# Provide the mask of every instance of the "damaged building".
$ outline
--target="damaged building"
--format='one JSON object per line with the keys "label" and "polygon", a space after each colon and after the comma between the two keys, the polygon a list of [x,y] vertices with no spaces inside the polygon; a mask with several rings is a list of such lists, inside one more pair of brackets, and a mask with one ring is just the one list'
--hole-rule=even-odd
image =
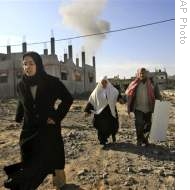
{"label": "damaged building", "polygon": [[[95,56],[92,57],[92,63],[86,64],[85,51],[81,51],[81,67],[79,64],[80,59],[76,57],[76,60],[73,60],[73,52],[72,45],[68,45],[68,53],[64,53],[64,60],[60,61],[55,53],[55,40],[53,36],[50,41],[51,45],[51,51],[49,55],[48,48],[44,49],[43,55],[41,55],[45,69],[47,73],[57,77],[62,81],[74,97],[83,95],[88,94],[95,88],[96,82],[96,69]],[[0,53],[0,98],[8,98],[16,96],[16,88],[17,84],[21,78],[23,70],[22,69],[22,57],[25,52],[27,52],[27,43],[23,41],[22,46],[22,53],[12,53],[10,44],[7,47],[7,53]]]}
{"label": "damaged building", "polygon": [[[165,69],[163,70],[159,69],[155,69],[155,71],[151,72],[148,73],[149,78],[155,83],[157,83],[160,89],[161,90],[170,89],[174,89],[175,87],[175,75],[172,79],[170,75],[169,77]],[[130,83],[135,79],[135,76],[127,79],[126,78],[122,79],[119,78],[119,76],[115,76],[115,77],[109,79],[110,82],[122,92],[126,92],[125,91]]]}

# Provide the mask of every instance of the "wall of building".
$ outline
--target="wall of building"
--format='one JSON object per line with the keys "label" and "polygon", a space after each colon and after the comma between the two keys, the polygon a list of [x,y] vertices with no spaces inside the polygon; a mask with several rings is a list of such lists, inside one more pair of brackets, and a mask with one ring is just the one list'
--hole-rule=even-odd
{"label": "wall of building", "polygon": [[0,60],[0,98],[14,97],[16,94],[16,85],[21,77],[22,73],[22,54],[20,53],[10,55],[4,54],[4,55],[3,59],[1,55]]}
{"label": "wall of building", "polygon": [[[63,61],[59,61],[55,52],[54,38],[51,38],[51,55],[48,54],[48,50],[44,50],[44,54],[40,56],[42,56],[44,67],[47,73],[54,76],[58,77],[65,85],[71,93],[75,96],[79,96],[83,94],[92,92],[95,87],[96,83],[96,78],[95,57],[93,57],[92,66],[85,63],[85,55],[83,52],[82,66],[80,67],[78,63],[79,59],[74,63],[72,55],[72,47],[70,44],[68,47],[68,58]],[[10,50],[5,54],[0,53],[0,98],[8,98],[16,96],[16,88],[17,84],[21,78],[22,74],[22,56],[27,48],[25,43],[24,45],[22,53],[11,53]]]}
{"label": "wall of building", "polygon": [[95,88],[96,82],[96,75],[95,68],[91,66],[85,64],[85,66],[80,67],[75,65],[72,61],[69,61],[65,62],[61,62],[60,65],[60,78],[63,82],[70,90],[72,94],[77,95],[78,95],[90,92]]}
{"label": "wall of building", "polygon": [[[149,79],[150,77],[153,81],[154,82],[158,84],[160,90],[162,90],[174,87],[175,85],[175,79],[171,80],[168,79],[168,75],[166,71],[157,70],[154,72],[149,72]],[[129,79],[121,79],[117,77],[113,77],[115,78],[110,78],[109,80],[114,86],[118,86],[118,88],[122,91],[120,92],[124,93],[128,86],[135,78],[136,77],[132,77]]]}
{"label": "wall of building", "polygon": [[149,77],[152,77],[153,81],[157,83],[159,86],[160,90],[163,90],[168,88],[168,76],[166,71],[165,71],[157,70],[159,71],[151,72],[149,73]]}

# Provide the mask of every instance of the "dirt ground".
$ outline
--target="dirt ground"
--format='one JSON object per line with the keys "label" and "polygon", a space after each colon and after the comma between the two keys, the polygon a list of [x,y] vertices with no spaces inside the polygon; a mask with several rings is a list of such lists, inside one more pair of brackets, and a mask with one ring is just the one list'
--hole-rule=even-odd
{"label": "dirt ground", "polygon": [[[126,110],[126,105],[117,105],[120,126],[119,131],[116,137],[118,139],[114,145],[110,138],[109,140],[110,144],[105,149],[100,145],[97,138],[96,131],[92,126],[92,116],[85,118],[83,111],[85,105],[87,101],[83,100],[75,100],[67,116],[62,122],[62,135],[65,143],[66,163],[66,169],[65,167],[67,181],[66,190],[140,190],[175,190],[175,91],[163,91],[162,93],[166,100],[170,101],[171,105],[169,116],[169,126],[167,132],[167,138],[166,142],[152,144],[147,147],[136,147],[136,137],[134,123],[134,116],[129,120]],[[4,190],[3,183],[6,177],[2,169],[6,165],[18,162],[20,158],[19,153],[19,148],[18,144],[19,136],[21,130],[19,125],[15,125],[13,121],[16,107],[16,100],[12,99],[8,100],[0,100],[0,190]],[[40,186],[37,190],[53,190],[54,188],[52,184],[52,177],[50,174]]]}

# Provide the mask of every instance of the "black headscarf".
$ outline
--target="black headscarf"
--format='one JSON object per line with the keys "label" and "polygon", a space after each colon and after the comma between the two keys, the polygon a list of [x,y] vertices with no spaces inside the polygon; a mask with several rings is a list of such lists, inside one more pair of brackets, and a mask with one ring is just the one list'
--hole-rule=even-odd
{"label": "black headscarf", "polygon": [[38,53],[31,51],[32,52],[28,52],[23,55],[23,61],[25,57],[28,56],[32,57],[32,58],[34,61],[36,65],[36,74],[33,76],[28,76],[25,74],[23,75],[23,79],[24,83],[25,83],[30,86],[33,86],[38,84],[38,83],[46,73],[44,69],[43,62],[42,64],[42,59],[40,55]]}

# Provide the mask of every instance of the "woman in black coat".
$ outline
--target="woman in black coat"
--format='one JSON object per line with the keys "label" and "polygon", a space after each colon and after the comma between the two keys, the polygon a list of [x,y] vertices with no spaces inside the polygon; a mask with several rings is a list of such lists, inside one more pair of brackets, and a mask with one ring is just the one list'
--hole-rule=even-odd
{"label": "woman in black coat", "polygon": [[86,116],[89,114],[94,113],[93,124],[93,126],[97,129],[97,133],[98,139],[100,143],[101,144],[105,146],[108,141],[109,136],[112,135],[112,139],[114,143],[116,140],[116,134],[118,131],[119,126],[118,115],[116,107],[117,100],[121,103],[123,103],[122,97],[117,89],[108,81],[106,75],[105,77],[101,79],[94,90],[91,94],[89,98],[88,102],[84,110]]}
{"label": "woman in black coat", "polygon": [[[49,75],[44,71],[41,56],[35,52],[29,52],[23,55],[23,65],[24,73],[23,78],[18,85],[18,104],[16,114],[16,122],[23,122],[22,131],[20,137],[21,161],[21,169],[13,175],[11,182],[23,190],[36,189],[47,175],[50,173],[56,174],[55,170],[59,171],[58,174],[64,169],[65,163],[64,145],[61,134],[61,128],[60,123],[67,113],[73,101],[72,96],[63,84],[58,78]],[[62,101],[58,105],[57,110],[55,107],[55,103],[58,99]],[[58,178],[59,187],[61,183]],[[6,171],[9,176],[10,178],[9,172]]]}

